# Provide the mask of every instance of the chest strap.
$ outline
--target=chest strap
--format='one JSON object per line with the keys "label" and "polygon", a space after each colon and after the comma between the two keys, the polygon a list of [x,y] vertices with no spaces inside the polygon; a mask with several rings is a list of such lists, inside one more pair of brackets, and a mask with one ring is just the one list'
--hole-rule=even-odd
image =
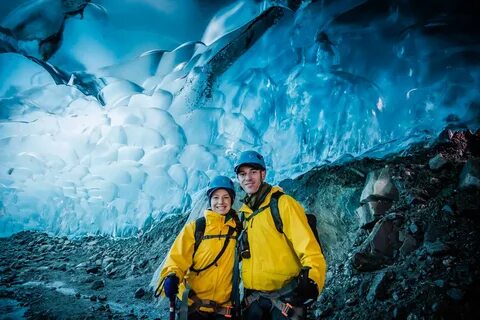
{"label": "chest strap", "polygon": [[227,247],[229,242],[231,238],[237,238],[232,234],[235,232],[235,228],[231,227],[229,227],[228,233],[225,235],[220,235],[204,236],[204,239],[219,238],[225,238],[224,244],[222,248],[213,261],[203,268],[197,269],[192,265],[190,268],[190,270],[197,273],[198,274],[203,271],[206,270],[216,264],[217,262],[221,257],[225,251]]}

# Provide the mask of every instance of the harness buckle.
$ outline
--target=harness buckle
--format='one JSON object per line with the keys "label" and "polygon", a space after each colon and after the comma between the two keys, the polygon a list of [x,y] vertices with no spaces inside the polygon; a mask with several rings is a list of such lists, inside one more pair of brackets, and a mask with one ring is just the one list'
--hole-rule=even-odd
{"label": "harness buckle", "polygon": [[233,306],[226,306],[225,309],[226,307],[226,312],[224,316],[226,318],[230,318],[228,319],[232,318],[232,312]]}
{"label": "harness buckle", "polygon": [[284,316],[288,318],[289,316],[289,311],[293,309],[293,306],[291,304],[287,303],[283,303],[282,305],[281,312]]}

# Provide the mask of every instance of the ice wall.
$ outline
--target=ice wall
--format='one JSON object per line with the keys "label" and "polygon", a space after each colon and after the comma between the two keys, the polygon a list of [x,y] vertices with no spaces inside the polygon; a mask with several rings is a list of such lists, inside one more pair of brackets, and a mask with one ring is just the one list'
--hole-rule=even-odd
{"label": "ice wall", "polygon": [[[87,47],[68,47],[72,40],[83,37],[82,20],[75,21],[76,30],[62,36],[70,41],[60,43],[58,54],[70,57],[61,63],[55,55],[47,62],[30,58],[21,45],[14,48],[15,34],[2,29],[0,63],[0,234],[4,236],[25,229],[37,229],[72,235],[101,232],[120,236],[133,235],[156,219],[189,210],[214,174],[227,174],[233,178],[232,167],[237,154],[244,149],[256,149],[265,155],[269,167],[268,178],[273,182],[302,173],[316,165],[352,156],[380,156],[404,148],[407,144],[437,133],[446,126],[478,128],[480,99],[478,90],[480,78],[478,52],[478,7],[463,0],[453,5],[440,1],[390,3],[382,1],[329,1],[305,2],[295,11],[285,7],[272,7],[276,2],[239,1],[219,11],[208,26],[201,42],[188,42],[171,51],[153,49],[138,57],[95,69],[74,69],[77,56],[86,61],[116,50],[111,43]],[[143,43],[140,37],[127,40]],[[91,33],[91,22],[84,26]]]}

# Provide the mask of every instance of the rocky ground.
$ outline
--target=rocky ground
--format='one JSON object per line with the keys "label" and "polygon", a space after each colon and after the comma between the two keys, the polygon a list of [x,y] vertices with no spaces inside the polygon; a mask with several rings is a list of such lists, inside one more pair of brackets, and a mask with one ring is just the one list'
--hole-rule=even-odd
{"label": "rocky ground", "polygon": [[[323,236],[329,266],[326,287],[317,304],[316,315],[324,319],[480,319],[480,310],[477,305],[480,294],[480,240],[479,233],[480,211],[480,133],[456,132],[445,130],[434,143],[419,144],[402,153],[383,160],[366,159],[353,161],[340,166],[326,166],[313,170],[294,181],[284,181],[284,188],[303,201],[308,209],[319,216],[319,231]],[[342,235],[336,236],[332,230],[344,230]],[[349,221],[347,226],[340,221]]]}
{"label": "rocky ground", "polygon": [[115,240],[107,237],[89,237],[79,240],[70,240],[65,237],[52,237],[43,233],[29,232],[21,232],[7,239],[0,239],[0,319],[86,319],[167,319],[166,305],[154,301],[152,291],[149,287],[153,274],[164,258],[174,238],[171,234],[177,234],[185,221],[177,218],[166,221],[158,225],[149,233],[137,238]]}
{"label": "rocky ground", "polygon": [[[480,133],[446,131],[436,141],[417,145],[399,154],[380,160],[367,158],[319,167],[293,180],[286,180],[281,184],[286,191],[302,201],[308,211],[316,214],[319,222],[318,229],[328,263],[327,284],[313,312],[320,319],[479,319],[480,312],[475,302],[480,293],[479,246],[480,194]],[[161,263],[170,245],[187,218],[173,218],[156,225],[151,231],[130,239],[116,239],[100,236],[76,240],[33,232],[22,232],[0,241],[0,319],[138,319],[167,319],[166,305],[155,301],[149,284],[156,269]]]}

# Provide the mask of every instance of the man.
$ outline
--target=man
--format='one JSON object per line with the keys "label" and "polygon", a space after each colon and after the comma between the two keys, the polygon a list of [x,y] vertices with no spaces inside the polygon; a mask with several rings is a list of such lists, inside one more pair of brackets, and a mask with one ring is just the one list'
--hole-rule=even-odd
{"label": "man", "polygon": [[[263,156],[254,151],[246,151],[241,153],[235,166],[235,171],[241,187],[246,193],[243,206],[239,209],[244,230],[240,240],[240,251],[242,258],[242,278],[245,290],[244,297],[244,318],[248,320],[271,319],[306,319],[306,308],[305,304],[316,300],[324,285],[326,273],[326,263],[319,244],[314,235],[308,223],[304,210],[300,204],[289,195],[283,194],[277,198],[278,192],[283,192],[279,186],[272,186],[264,181],[266,176],[266,168]],[[278,210],[283,226],[283,233],[278,231],[271,212],[272,195],[278,199]]]}

